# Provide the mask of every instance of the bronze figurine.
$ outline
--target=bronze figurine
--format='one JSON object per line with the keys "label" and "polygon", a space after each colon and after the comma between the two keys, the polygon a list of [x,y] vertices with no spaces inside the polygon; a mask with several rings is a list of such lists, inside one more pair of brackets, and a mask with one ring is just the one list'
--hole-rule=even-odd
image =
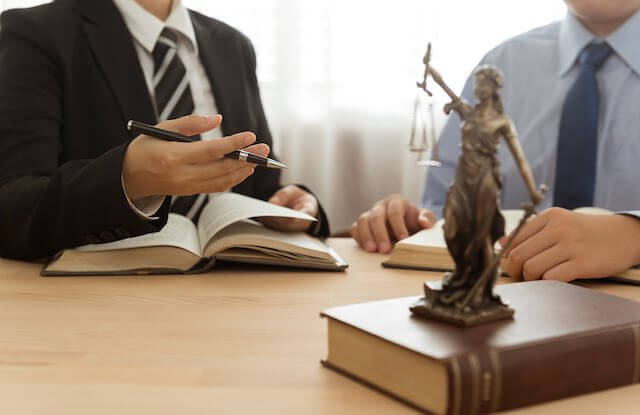
{"label": "bronze figurine", "polygon": [[525,159],[512,121],[504,115],[500,89],[503,85],[503,76],[500,70],[492,66],[484,65],[477,68],[474,74],[474,93],[478,102],[473,106],[454,94],[436,70],[430,66],[431,44],[423,60],[425,65],[424,80],[416,85],[430,95],[426,82],[429,75],[452,99],[444,107],[445,114],[455,110],[461,118],[461,154],[458,162],[454,181],[448,191],[444,208],[444,234],[448,249],[455,263],[455,269],[445,275],[440,288],[436,289],[425,284],[425,296],[410,309],[416,315],[437,319],[463,326],[468,326],[510,317],[514,312],[492,291],[497,274],[500,255],[494,252],[494,244],[504,233],[505,223],[498,203],[499,193],[502,186],[497,155],[500,138],[504,138],[514,158],[531,196],[531,203],[525,206],[525,214],[507,244],[509,244],[538,204],[544,199],[544,185],[537,191],[529,165]]}

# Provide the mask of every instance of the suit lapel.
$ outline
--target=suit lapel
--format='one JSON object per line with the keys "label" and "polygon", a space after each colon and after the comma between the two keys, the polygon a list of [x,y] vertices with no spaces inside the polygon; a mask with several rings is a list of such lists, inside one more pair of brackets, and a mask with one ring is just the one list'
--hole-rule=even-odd
{"label": "suit lapel", "polygon": [[200,21],[195,13],[190,12],[191,18],[197,38],[200,59],[211,83],[217,107],[223,116],[222,130],[226,136],[248,128],[243,123],[243,112],[238,110],[246,107],[246,103],[242,99],[244,90],[240,73],[242,69],[238,61],[237,54],[232,43],[225,39],[223,34],[214,27],[206,25]]}
{"label": "suit lapel", "polygon": [[78,0],[75,7],[85,18],[82,23],[94,55],[122,111],[123,117],[123,123],[129,119],[133,119],[148,123],[156,123],[156,116],[139,61],[134,47],[132,38],[119,12],[110,0]]}

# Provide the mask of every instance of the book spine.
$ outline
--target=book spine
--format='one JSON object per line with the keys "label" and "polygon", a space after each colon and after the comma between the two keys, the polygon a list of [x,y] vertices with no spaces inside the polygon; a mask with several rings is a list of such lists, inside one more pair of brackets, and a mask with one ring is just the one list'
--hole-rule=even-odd
{"label": "book spine", "polygon": [[627,385],[640,382],[640,325],[619,329],[517,348],[465,354],[448,360],[449,390],[448,415],[476,415],[511,409]]}

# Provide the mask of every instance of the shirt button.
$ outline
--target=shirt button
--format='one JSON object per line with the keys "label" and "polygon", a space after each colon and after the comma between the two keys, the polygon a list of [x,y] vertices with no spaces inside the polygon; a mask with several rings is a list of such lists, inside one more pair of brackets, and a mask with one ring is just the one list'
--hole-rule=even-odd
{"label": "shirt button", "polygon": [[114,230],[117,236],[125,238],[130,236],[130,232],[126,229],[119,227]]}
{"label": "shirt button", "polygon": [[102,242],[100,238],[95,235],[91,234],[89,234],[85,236],[85,240],[90,244],[98,244]]}
{"label": "shirt button", "polygon": [[108,231],[104,231],[99,234],[99,235],[102,240],[106,242],[111,242],[116,240],[116,238],[114,234],[112,232]]}

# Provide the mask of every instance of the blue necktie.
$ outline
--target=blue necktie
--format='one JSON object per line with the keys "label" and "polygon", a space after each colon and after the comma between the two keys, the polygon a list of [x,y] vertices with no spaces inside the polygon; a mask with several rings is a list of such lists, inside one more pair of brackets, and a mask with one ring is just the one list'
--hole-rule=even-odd
{"label": "blue necktie", "polygon": [[612,50],[607,43],[591,43],[583,49],[578,59],[580,71],[577,78],[567,93],[563,107],[558,140],[555,183],[554,188],[554,205],[570,209],[583,206],[592,206],[595,186],[596,172],[598,120],[599,114],[599,97],[597,81],[595,76],[597,71],[610,55]]}

